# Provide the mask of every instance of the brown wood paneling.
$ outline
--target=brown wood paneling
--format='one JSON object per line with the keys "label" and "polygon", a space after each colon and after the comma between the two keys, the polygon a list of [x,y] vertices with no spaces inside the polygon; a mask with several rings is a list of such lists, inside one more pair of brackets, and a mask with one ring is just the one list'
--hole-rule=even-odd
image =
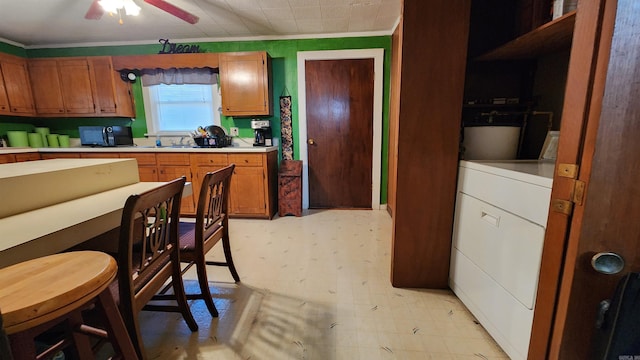
{"label": "brown wood paneling", "polygon": [[459,138],[470,11],[470,0],[405,0],[403,14],[401,77],[400,91],[402,95],[399,107],[396,207],[393,219],[393,248],[391,272],[391,280],[394,287],[448,288],[448,278],[458,159]]}

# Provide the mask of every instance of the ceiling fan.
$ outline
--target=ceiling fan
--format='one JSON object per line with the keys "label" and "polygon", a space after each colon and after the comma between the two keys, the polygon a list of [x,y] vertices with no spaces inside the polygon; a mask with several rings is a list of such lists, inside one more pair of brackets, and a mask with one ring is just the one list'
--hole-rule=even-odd
{"label": "ceiling fan", "polygon": [[[199,17],[188,12],[169,3],[164,0],[143,0],[144,2],[156,7],[191,24],[195,24],[199,21]],[[101,18],[105,11],[103,7],[99,4],[100,0],[93,0],[93,1],[85,16],[85,19],[90,19],[97,20]]]}

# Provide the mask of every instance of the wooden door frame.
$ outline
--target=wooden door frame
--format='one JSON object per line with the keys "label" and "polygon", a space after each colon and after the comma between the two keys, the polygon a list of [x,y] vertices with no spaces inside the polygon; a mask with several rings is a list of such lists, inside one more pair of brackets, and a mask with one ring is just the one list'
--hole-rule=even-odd
{"label": "wooden door frame", "polygon": [[310,60],[330,60],[353,59],[374,59],[374,88],[373,111],[373,138],[372,161],[372,190],[371,205],[372,209],[380,209],[381,167],[382,151],[383,76],[384,49],[362,49],[360,50],[305,51],[297,53],[298,82],[299,116],[298,137],[300,153],[300,159],[303,164],[302,178],[303,182],[303,209],[309,209],[309,203],[307,132],[305,61]]}

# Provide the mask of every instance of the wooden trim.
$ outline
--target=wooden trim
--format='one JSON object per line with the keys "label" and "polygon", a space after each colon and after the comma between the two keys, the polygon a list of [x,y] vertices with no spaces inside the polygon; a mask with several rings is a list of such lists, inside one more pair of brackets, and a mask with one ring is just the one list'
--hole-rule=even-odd
{"label": "wooden trim", "polygon": [[[601,37],[600,30],[602,15],[602,4],[605,0],[583,2],[576,16],[575,27],[565,95],[560,133],[557,163],[579,164],[584,141],[584,133],[587,126],[587,116],[592,95],[597,64],[598,45]],[[553,322],[558,318],[563,318],[567,309],[556,308],[560,287],[568,286],[559,282],[564,267],[573,267],[576,263],[564,252],[570,227],[578,226],[581,220],[582,206],[576,206],[573,217],[550,211],[546,230],[535,310],[528,356],[529,359],[550,359],[557,358],[559,350],[558,337],[562,331],[562,325]],[[571,200],[572,180],[555,174],[551,199]],[[585,177],[589,166],[581,165],[581,178]],[[553,346],[551,340],[553,336],[554,340]]]}
{"label": "wooden trim", "polygon": [[164,69],[171,68],[200,68],[205,67],[218,68],[219,64],[219,53],[190,53],[188,54],[161,54],[143,55],[121,56],[113,56],[112,61],[115,70],[119,70],[130,69],[128,70],[149,68],[151,69],[160,68]]}

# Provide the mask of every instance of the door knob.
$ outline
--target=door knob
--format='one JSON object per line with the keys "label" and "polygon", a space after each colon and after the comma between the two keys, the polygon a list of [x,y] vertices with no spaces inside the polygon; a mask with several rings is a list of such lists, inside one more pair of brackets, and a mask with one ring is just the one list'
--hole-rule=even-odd
{"label": "door knob", "polygon": [[594,269],[598,272],[604,274],[616,274],[623,270],[625,264],[623,258],[619,254],[611,252],[601,252],[594,255],[591,260],[591,264]]}
{"label": "door knob", "polygon": [[311,138],[307,140],[307,142],[309,145],[313,145],[315,144],[315,140],[312,138]]}

